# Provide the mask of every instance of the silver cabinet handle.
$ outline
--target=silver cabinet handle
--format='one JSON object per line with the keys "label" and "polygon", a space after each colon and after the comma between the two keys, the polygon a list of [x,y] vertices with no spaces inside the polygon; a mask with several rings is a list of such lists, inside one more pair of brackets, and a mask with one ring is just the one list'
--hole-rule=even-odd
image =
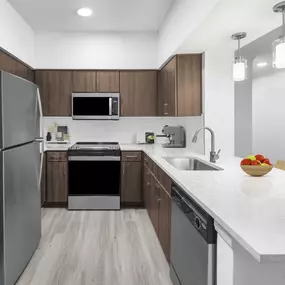
{"label": "silver cabinet handle", "polygon": [[126,158],[138,158],[138,156],[134,156],[136,155],[132,156],[126,156]]}
{"label": "silver cabinet handle", "polygon": [[167,109],[168,105],[168,103],[165,103],[164,106],[164,115],[168,115]]}

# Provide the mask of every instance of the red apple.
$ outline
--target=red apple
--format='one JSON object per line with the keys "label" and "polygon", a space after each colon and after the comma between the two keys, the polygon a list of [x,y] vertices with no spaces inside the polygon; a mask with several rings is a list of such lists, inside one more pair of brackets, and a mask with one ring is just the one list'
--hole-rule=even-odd
{"label": "red apple", "polygon": [[261,165],[261,162],[258,160],[253,160],[255,161],[251,161],[251,165],[255,166],[256,165]]}
{"label": "red apple", "polygon": [[270,160],[267,158],[266,157],[263,161],[263,163],[265,163],[269,165],[271,165]]}
{"label": "red apple", "polygon": [[250,165],[251,164],[251,160],[247,158],[246,158],[242,160],[240,164],[241,165]]}
{"label": "red apple", "polygon": [[262,163],[264,160],[265,159],[263,155],[259,154],[257,154],[256,156],[255,154],[256,160],[258,160]]}

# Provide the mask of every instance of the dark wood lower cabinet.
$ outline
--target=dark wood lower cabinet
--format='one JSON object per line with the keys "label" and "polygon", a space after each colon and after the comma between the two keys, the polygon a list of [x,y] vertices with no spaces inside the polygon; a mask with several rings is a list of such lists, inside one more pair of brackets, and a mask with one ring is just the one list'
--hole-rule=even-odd
{"label": "dark wood lower cabinet", "polygon": [[151,191],[150,195],[151,199],[150,206],[151,204],[150,216],[153,226],[158,236],[159,236],[159,200],[160,190],[159,185],[156,181],[153,175],[151,178],[151,188],[150,186]]}
{"label": "dark wood lower cabinet", "polygon": [[66,157],[66,152],[49,152],[45,155],[47,156],[46,171],[46,197],[45,206],[66,206],[68,194],[68,163]]}
{"label": "dark wood lower cabinet", "polygon": [[159,239],[167,260],[170,262],[170,239],[171,231],[170,227],[171,223],[171,198],[165,189],[161,187],[159,205],[159,223],[158,221],[159,227]]}
{"label": "dark wood lower cabinet", "polygon": [[[171,179],[153,162],[147,157],[144,157],[144,172],[143,176],[144,194],[144,202],[150,218],[158,237],[165,255],[168,262],[170,262],[170,253],[171,231]],[[147,167],[152,165],[153,172]],[[159,175],[158,176],[153,173],[154,172]]]}
{"label": "dark wood lower cabinet", "polygon": [[121,173],[121,201],[123,206],[129,207],[133,206],[135,207],[139,207],[143,206],[143,195],[142,191],[143,187],[142,182],[142,156],[141,152],[124,151],[126,152],[122,152]]}
{"label": "dark wood lower cabinet", "polygon": [[67,192],[68,194],[67,183],[68,178],[67,175],[67,162],[48,162],[47,165],[47,185],[46,202],[51,203],[62,203],[67,202]]}
{"label": "dark wood lower cabinet", "polygon": [[144,204],[146,209],[147,209],[149,216],[150,216],[151,203],[151,199],[150,195],[151,191],[150,186],[151,188],[151,173],[149,169],[148,169],[146,165],[144,165],[143,178],[143,190]]}
{"label": "dark wood lower cabinet", "polygon": [[121,202],[126,203],[136,203],[141,204],[142,202],[142,165],[140,161],[139,162],[125,161],[126,162],[122,162],[121,169],[122,174],[121,176],[122,180],[121,187]]}

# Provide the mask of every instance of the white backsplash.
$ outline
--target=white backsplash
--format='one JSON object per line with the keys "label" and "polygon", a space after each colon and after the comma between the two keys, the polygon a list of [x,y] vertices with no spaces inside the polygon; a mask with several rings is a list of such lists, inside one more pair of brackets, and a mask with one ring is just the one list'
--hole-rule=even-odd
{"label": "white backsplash", "polygon": [[[196,129],[204,125],[203,115],[199,117],[121,117],[119,121],[89,120],[74,120],[70,117],[44,117],[44,122],[45,134],[46,136],[47,129],[56,122],[56,124],[68,126],[68,130],[71,142],[86,141],[117,141],[125,144],[136,143],[136,132],[153,132],[156,134],[161,134],[161,131],[164,125],[181,125],[185,127],[186,131],[186,140],[187,148],[195,152],[204,153],[204,139],[202,133],[199,137],[197,144],[193,144],[191,140]],[[157,139],[156,143],[161,143],[165,139]]]}

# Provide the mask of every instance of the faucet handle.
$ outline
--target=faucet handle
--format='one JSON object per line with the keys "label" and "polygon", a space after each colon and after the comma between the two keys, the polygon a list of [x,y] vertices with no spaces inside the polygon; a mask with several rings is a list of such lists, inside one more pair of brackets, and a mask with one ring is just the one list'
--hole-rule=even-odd
{"label": "faucet handle", "polygon": [[219,149],[217,153],[215,155],[215,160],[219,159],[219,155],[221,151],[221,149]]}

